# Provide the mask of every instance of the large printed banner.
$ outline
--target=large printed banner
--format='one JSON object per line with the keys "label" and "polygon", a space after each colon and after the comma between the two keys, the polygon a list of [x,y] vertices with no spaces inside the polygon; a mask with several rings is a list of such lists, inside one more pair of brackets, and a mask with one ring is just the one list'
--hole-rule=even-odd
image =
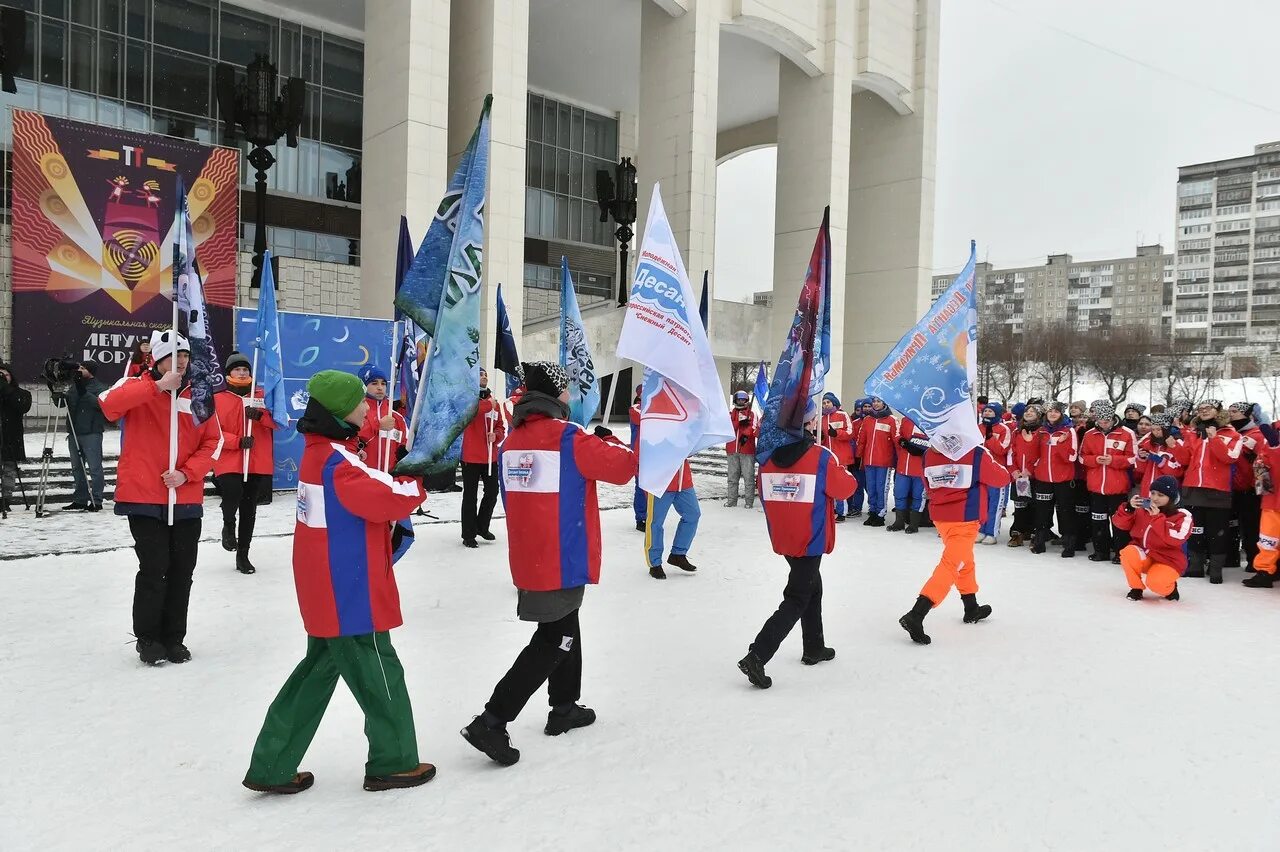
{"label": "large printed banner", "polygon": [[172,252],[176,181],[180,175],[186,185],[198,260],[214,339],[229,340],[236,289],[239,203],[238,150],[14,110],[12,166],[13,362],[21,380],[35,381],[46,358],[64,355],[99,366],[98,378],[110,381],[122,374],[137,339],[171,323]]}
{"label": "large printed banner", "polygon": [[[392,322],[381,320],[284,312],[280,311],[279,318],[284,380],[291,423],[285,428],[277,429],[274,436],[275,470],[272,483],[275,490],[296,488],[298,467],[303,449],[303,440],[296,430],[296,422],[304,413],[309,399],[305,385],[314,373],[328,369],[356,373],[364,364],[375,363],[388,373],[392,354]],[[252,359],[252,349],[256,334],[256,309],[237,308],[235,325],[237,349]]]}

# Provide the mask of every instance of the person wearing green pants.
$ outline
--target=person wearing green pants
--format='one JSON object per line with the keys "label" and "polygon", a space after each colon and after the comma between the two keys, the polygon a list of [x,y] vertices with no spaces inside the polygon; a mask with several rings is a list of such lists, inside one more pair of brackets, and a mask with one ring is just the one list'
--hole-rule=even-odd
{"label": "person wearing green pants", "polygon": [[435,776],[435,767],[418,760],[415,728],[403,670],[387,631],[403,623],[392,565],[391,523],[408,516],[424,499],[418,480],[369,469],[358,459],[355,442],[367,408],[363,386],[355,376],[335,371],[321,371],[309,381],[310,402],[297,428],[306,441],[300,467],[293,555],[295,584],[307,638],[307,653],[273,701],[256,742],[243,786],[255,791],[291,794],[310,788],[314,776],[297,769],[319,725],[339,678],[346,683],[365,715],[365,731],[369,745],[363,788],[372,791],[418,786]]}

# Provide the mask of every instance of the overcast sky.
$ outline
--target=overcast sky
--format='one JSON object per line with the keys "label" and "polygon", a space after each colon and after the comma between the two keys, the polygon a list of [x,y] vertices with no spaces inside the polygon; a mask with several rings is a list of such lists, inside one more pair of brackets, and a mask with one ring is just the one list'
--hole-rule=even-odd
{"label": "overcast sky", "polygon": [[[1139,239],[1174,247],[1176,169],[1181,165],[1250,154],[1257,143],[1280,140],[1280,75],[1273,66],[1280,34],[1280,2],[1269,0],[966,0],[943,3],[934,265],[937,272],[956,272],[967,257],[968,239],[978,239],[979,255],[1000,266],[1041,264],[1047,254],[1066,252],[1085,259],[1131,255]],[[774,154],[771,149],[745,155],[720,167],[716,257],[717,297],[739,299],[771,286]]]}

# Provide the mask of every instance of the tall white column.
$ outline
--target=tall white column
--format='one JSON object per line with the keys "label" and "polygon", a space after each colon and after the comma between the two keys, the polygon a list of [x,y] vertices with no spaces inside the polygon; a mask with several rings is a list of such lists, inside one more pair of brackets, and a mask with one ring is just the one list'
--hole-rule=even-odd
{"label": "tall white column", "polygon": [[484,295],[482,304],[480,353],[482,365],[492,366],[497,286],[501,282],[513,332],[519,345],[522,335],[526,128],[529,0],[462,0],[454,3],[450,28],[449,97],[449,167],[457,163],[474,130],[485,96],[492,93],[490,167],[485,213],[485,240],[483,260]]}
{"label": "tall white column", "polygon": [[392,317],[396,252],[400,214],[406,214],[415,243],[425,234],[447,182],[447,149],[450,0],[379,0],[365,3],[365,73],[363,125],[360,310],[365,317]]}
{"label": "tall white column", "polygon": [[639,189],[637,246],[642,235],[655,181],[660,183],[665,208],[695,290],[699,290],[702,271],[713,267],[714,251],[720,4],[714,0],[684,0],[688,10],[675,18],[655,2],[642,2],[641,31],[641,68],[639,149],[636,159]]}
{"label": "tall white column", "polygon": [[847,258],[844,362],[847,383],[861,390],[861,382],[928,307],[931,281],[936,149],[938,0],[922,0],[917,18],[913,113],[901,116],[879,96],[868,91],[855,91],[852,102],[848,251]]}

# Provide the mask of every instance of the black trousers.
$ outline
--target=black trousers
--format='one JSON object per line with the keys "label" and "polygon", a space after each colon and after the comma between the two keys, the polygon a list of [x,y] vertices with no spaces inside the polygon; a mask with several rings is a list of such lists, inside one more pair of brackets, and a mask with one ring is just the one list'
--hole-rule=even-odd
{"label": "black trousers", "polygon": [[[493,464],[462,462],[463,495],[461,517],[463,539],[474,539],[479,533],[488,533],[493,513],[499,494],[497,479],[498,463],[496,457]],[[477,498],[480,483],[483,483],[483,494],[477,510]]]}
{"label": "black trousers", "polygon": [[1225,555],[1229,550],[1228,533],[1227,533],[1232,511],[1230,508],[1214,508],[1199,506],[1190,506],[1194,524],[1188,550],[1195,553],[1213,555]]}
{"label": "black trousers", "polygon": [[547,682],[550,706],[554,707],[578,702],[581,693],[582,658],[578,609],[558,620],[539,624],[528,644],[520,653],[511,667],[495,687],[485,709],[505,723],[515,720],[535,691]]}
{"label": "black trousers", "polygon": [[801,624],[804,652],[816,652],[824,647],[821,603],[822,599],[822,581],[820,573],[821,556],[801,557],[786,556],[790,570],[782,601],[775,613],[768,618],[749,649],[764,663],[769,662],[797,622]]}
{"label": "black trousers", "polygon": [[194,569],[196,564],[201,524],[200,518],[177,521],[170,527],[163,519],[131,515],[128,520],[135,543],[134,549],[139,561],[133,604],[133,631],[136,638],[154,640],[168,646],[183,643],[187,630],[187,613]]}
{"label": "black trousers", "polygon": [[1261,497],[1253,491],[1233,491],[1232,508],[1232,516],[1228,530],[1228,541],[1226,551],[1229,555],[1243,549],[1248,564],[1251,565],[1258,552],[1258,539],[1260,531]]}
{"label": "black trousers", "polygon": [[1077,546],[1083,550],[1090,536],[1091,524],[1091,515],[1094,511],[1093,506],[1092,495],[1087,486],[1087,479],[1077,479],[1073,490],[1075,518],[1075,529],[1078,535]]}
{"label": "black trousers", "polygon": [[1083,545],[1079,540],[1076,525],[1076,488],[1073,480],[1057,483],[1044,482],[1036,480],[1032,482],[1036,506],[1036,530],[1047,535],[1053,523],[1055,509],[1058,525],[1058,533],[1065,544],[1072,543]]}
{"label": "black trousers", "polygon": [[237,534],[238,552],[244,554],[248,553],[256,522],[256,510],[265,489],[269,493],[271,482],[271,476],[263,474],[250,474],[247,482],[240,473],[220,474],[214,478],[220,498],[224,525],[237,529],[237,515],[239,520]]}
{"label": "black trousers", "polygon": [[1128,498],[1127,494],[1106,495],[1089,491],[1091,506],[1092,540],[1095,554],[1112,556],[1129,543],[1130,536],[1127,531],[1117,529],[1112,526],[1111,519],[1115,512]]}
{"label": "black trousers", "polygon": [[1034,493],[1021,498],[1017,493],[1017,484],[1016,479],[1010,487],[1010,499],[1013,506],[1013,521],[1010,529],[1010,533],[1019,533],[1025,536],[1030,536],[1034,531],[1036,526]]}

